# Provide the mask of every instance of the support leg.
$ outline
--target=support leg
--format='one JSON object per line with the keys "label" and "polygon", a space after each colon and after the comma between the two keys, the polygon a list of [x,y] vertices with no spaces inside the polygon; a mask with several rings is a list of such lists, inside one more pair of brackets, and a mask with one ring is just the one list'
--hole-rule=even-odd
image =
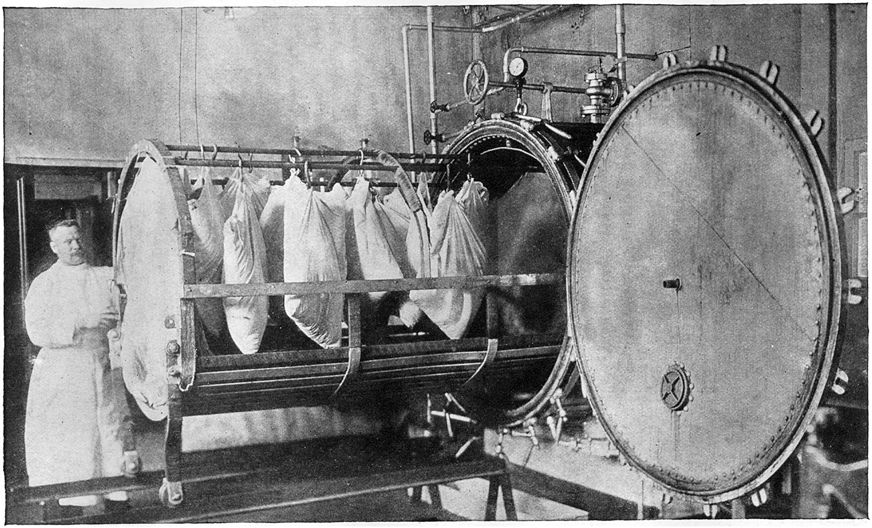
{"label": "support leg", "polygon": [[412,488],[412,494],[411,492],[410,502],[414,503],[423,501],[422,500],[422,488],[421,486],[417,486]]}
{"label": "support leg", "polygon": [[498,493],[500,485],[499,481],[499,477],[491,477],[489,480],[489,487],[484,520],[487,521],[492,521],[496,519],[496,513]]}
{"label": "support leg", "polygon": [[183,502],[183,494],[181,480],[181,458],[182,440],[181,436],[182,422],[182,393],[178,384],[179,380],[178,357],[180,348],[177,342],[171,341],[167,347],[167,373],[168,407],[165,441],[165,476],[159,492],[161,500],[167,507],[175,507]]}
{"label": "support leg", "polygon": [[746,519],[746,514],[745,505],[742,498],[732,499],[731,515],[733,519]]}
{"label": "support leg", "polygon": [[512,521],[517,521],[517,515],[513,498],[513,492],[509,474],[506,473],[500,477],[504,506],[506,514],[506,519]]}
{"label": "support leg", "polygon": [[428,492],[430,497],[430,501],[433,506],[437,508],[442,508],[441,496],[440,494],[438,485],[428,485]]}

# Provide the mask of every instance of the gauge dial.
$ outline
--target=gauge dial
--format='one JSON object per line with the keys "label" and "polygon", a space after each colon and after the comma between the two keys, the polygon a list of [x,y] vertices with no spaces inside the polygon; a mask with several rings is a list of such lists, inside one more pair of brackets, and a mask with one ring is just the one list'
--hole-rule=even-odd
{"label": "gauge dial", "polygon": [[528,64],[526,60],[521,57],[516,57],[509,63],[509,73],[514,77],[518,78],[524,76],[528,68]]}

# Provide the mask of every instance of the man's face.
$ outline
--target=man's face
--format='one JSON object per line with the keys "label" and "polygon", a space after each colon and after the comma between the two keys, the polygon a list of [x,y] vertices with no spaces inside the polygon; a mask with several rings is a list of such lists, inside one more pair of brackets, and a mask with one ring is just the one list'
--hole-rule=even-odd
{"label": "man's face", "polygon": [[74,226],[59,226],[53,230],[50,234],[51,241],[50,246],[52,250],[58,257],[59,261],[67,265],[81,265],[84,261],[84,254],[80,242],[80,233],[78,228]]}

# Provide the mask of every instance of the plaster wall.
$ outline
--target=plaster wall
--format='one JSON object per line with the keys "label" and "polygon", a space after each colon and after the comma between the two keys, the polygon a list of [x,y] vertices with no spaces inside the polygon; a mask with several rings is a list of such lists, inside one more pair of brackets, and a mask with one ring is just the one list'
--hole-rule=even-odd
{"label": "plaster wall", "polygon": [[[138,139],[279,147],[290,144],[293,135],[300,134],[306,147],[356,148],[360,138],[369,137],[372,147],[407,150],[401,27],[406,23],[425,24],[426,8],[321,7],[317,8],[233,8],[232,13],[222,8],[147,9],[5,9],[5,158],[7,162],[93,164],[105,161],[120,162]],[[442,97],[455,100],[461,97],[459,78],[472,56],[472,39],[464,34],[438,34],[437,77]],[[412,31],[410,37],[418,151],[425,148],[420,139],[429,122],[425,113],[428,103],[426,32]],[[436,8],[437,25],[465,25],[461,8]],[[455,118],[447,115],[446,126]]]}

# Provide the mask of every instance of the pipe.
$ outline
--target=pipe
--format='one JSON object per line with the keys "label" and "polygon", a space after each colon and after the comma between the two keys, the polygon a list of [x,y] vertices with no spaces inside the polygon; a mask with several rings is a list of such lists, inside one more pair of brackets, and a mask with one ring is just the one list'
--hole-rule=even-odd
{"label": "pipe", "polygon": [[554,6],[546,5],[515,16],[509,19],[481,28],[482,33],[489,33],[498,30],[525,19],[542,13]]}
{"label": "pipe", "polygon": [[[512,53],[529,53],[559,55],[585,56],[594,57],[617,57],[618,53],[609,51],[564,49],[531,47],[521,47],[510,48],[504,53],[503,60],[503,66],[504,82],[510,82],[510,77],[508,71],[509,60]],[[656,54],[624,53],[626,59],[638,59],[654,61],[658,58]]]}
{"label": "pipe", "polygon": [[[230,159],[195,159],[173,158],[173,164],[179,166],[235,167],[272,169],[291,168],[318,170],[336,169],[343,170],[360,170],[394,172],[397,168],[376,163],[353,164],[333,162],[308,162],[262,161],[257,160],[247,161],[241,161]],[[445,166],[437,163],[402,163],[402,169],[415,171],[436,172],[444,170]]]}
{"label": "pipe", "polygon": [[25,191],[25,177],[19,177],[16,181],[16,192],[19,234],[19,258],[20,272],[21,294],[21,306],[23,311],[29,283],[27,241],[26,216]]}
{"label": "pipe", "polygon": [[625,35],[626,31],[624,19],[624,9],[622,4],[616,4],[615,9],[615,21],[617,61],[617,76],[623,85],[626,81],[626,62],[627,56],[625,48]]}
{"label": "pipe", "polygon": [[407,128],[409,147],[409,152],[415,152],[414,126],[413,119],[411,81],[409,45],[409,34],[410,26],[406,25],[402,29],[403,56],[404,62],[405,96],[407,111]]}
{"label": "pipe", "polygon": [[[217,153],[236,153],[251,154],[305,156],[357,156],[361,155],[361,150],[310,149],[299,149],[295,148],[289,149],[247,147],[233,146],[219,146],[211,145],[204,147],[205,154],[212,155]],[[188,144],[166,144],[167,150],[179,152],[200,152],[200,146]],[[435,157],[429,154],[403,153],[387,153],[396,158],[430,158]],[[465,156],[457,154],[437,154],[435,158],[454,159],[459,159]],[[378,156],[378,151],[370,149],[362,149],[365,157],[374,157]]]}
{"label": "pipe", "polygon": [[[453,26],[443,26],[433,25],[433,31],[443,32],[466,33],[482,33],[482,29],[476,28]],[[428,30],[428,25],[423,25],[407,24],[403,29],[407,31],[412,30]]]}
{"label": "pipe", "polygon": [[[565,86],[553,86],[552,91],[555,92],[565,93],[584,94],[586,93],[586,88],[571,87]],[[516,84],[509,82],[504,82],[497,81],[493,82],[489,82],[489,86],[500,88],[514,88]],[[521,87],[525,89],[543,91],[546,87],[542,84],[532,83],[526,83]],[[489,90],[489,94],[493,93],[493,91]]]}
{"label": "pipe", "polygon": [[[437,101],[436,88],[435,55],[433,10],[432,6],[426,6],[428,34],[428,58],[429,80],[430,101]],[[436,111],[430,111],[430,124],[431,134],[435,136],[438,132],[438,120]],[[431,150],[433,154],[438,153],[438,142],[431,143]]]}
{"label": "pipe", "polygon": [[[433,57],[434,38],[433,34],[437,31],[444,32],[482,34],[497,30],[527,18],[542,13],[552,6],[542,6],[499,23],[482,28],[476,28],[452,26],[437,26],[433,24],[432,13],[432,7],[427,7],[428,21],[427,25],[406,24],[402,29],[404,61],[406,80],[407,122],[410,151],[414,152],[414,124],[412,108],[410,57],[408,35],[409,31],[418,30],[426,30],[428,34],[428,43],[430,48],[431,94],[431,102],[436,101],[435,84],[435,61]],[[431,112],[431,134],[437,134],[436,126],[437,122],[435,112]],[[434,143],[431,150],[434,154],[438,152],[438,145]]]}

